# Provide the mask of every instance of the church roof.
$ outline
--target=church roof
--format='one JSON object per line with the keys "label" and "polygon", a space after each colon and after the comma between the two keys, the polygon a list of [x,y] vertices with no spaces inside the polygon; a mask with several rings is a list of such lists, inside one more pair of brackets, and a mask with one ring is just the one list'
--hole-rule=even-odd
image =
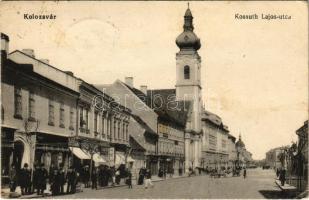
{"label": "church roof", "polygon": [[188,8],[185,13],[184,19],[184,23],[183,27],[184,31],[176,38],[176,43],[178,47],[182,50],[183,49],[196,50],[200,49],[201,45],[200,40],[193,31],[194,30],[193,21],[193,17],[190,9]]}
{"label": "church roof", "polygon": [[239,135],[239,138],[235,145],[238,147],[245,148],[245,145],[241,138],[241,135]]}

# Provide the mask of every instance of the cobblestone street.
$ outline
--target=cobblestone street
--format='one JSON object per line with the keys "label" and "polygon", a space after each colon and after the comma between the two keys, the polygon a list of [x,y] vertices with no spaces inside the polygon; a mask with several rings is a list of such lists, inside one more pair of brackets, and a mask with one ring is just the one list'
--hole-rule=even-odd
{"label": "cobblestone street", "polygon": [[141,186],[134,186],[132,190],[126,187],[122,187],[99,190],[86,189],[84,192],[73,195],[58,196],[55,198],[171,198],[175,199],[182,198],[232,198],[230,199],[239,198],[284,198],[284,196],[274,182],[275,176],[273,170],[264,170],[260,169],[256,169],[248,170],[248,176],[245,180],[243,177],[212,178],[208,176],[199,176],[184,178],[170,179],[165,181],[155,182],[154,188],[146,189]]}

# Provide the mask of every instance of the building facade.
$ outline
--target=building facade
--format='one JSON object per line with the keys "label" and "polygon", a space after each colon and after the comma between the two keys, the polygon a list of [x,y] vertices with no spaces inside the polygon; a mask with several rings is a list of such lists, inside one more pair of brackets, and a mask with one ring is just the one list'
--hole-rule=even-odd
{"label": "building facade", "polygon": [[5,48],[1,52],[1,86],[2,90],[1,103],[1,129],[2,175],[4,182],[9,172],[10,166],[14,165],[18,170],[26,163],[33,169],[34,165],[43,163],[48,171],[51,166],[67,168],[73,166],[78,170],[85,165],[98,165],[103,164],[111,166],[125,164],[133,159],[128,156],[130,150],[129,143],[129,126],[131,110],[115,102],[113,98],[103,93],[92,85],[74,76],[72,72],[62,71],[49,64],[48,59],[40,60],[36,58],[33,50],[27,49],[21,51],[17,50],[9,54],[8,45],[9,37],[1,33],[1,40]]}
{"label": "building facade", "polygon": [[229,134],[228,137],[228,154],[229,152],[228,161],[228,165],[230,168],[234,168],[236,165],[237,155],[236,144],[235,146],[236,138],[234,136]]}
{"label": "building facade", "polygon": [[214,114],[207,111],[203,112],[202,121],[203,135],[202,142],[203,146],[202,150],[203,156],[202,158],[203,168],[213,168],[211,169],[227,168],[229,163],[229,141],[228,136],[229,138],[229,133],[228,129],[222,122],[221,118]]}
{"label": "building facade", "polygon": [[283,167],[287,167],[286,166],[284,162],[282,166],[282,162],[280,161],[279,154],[283,153],[290,147],[288,146],[284,146],[280,147],[274,148],[266,152],[266,160],[265,158],[266,165],[271,166],[269,167],[275,170],[279,169]]}
{"label": "building facade", "polygon": [[[145,156],[145,164],[147,168],[151,169],[153,174],[158,174],[158,161],[156,145],[158,136],[157,132],[158,114],[150,107],[149,99],[146,94],[139,90],[134,87],[133,82],[133,77],[126,77],[124,82],[117,80],[112,84],[108,85],[96,85],[97,88],[102,91],[114,98],[117,102],[123,105],[128,108],[132,111],[132,116],[137,124],[142,130],[146,130],[146,138],[142,137],[143,145],[142,145],[145,150],[146,155]],[[136,140],[139,141],[137,135],[139,135],[139,129],[132,129],[132,141]],[[155,133],[156,140],[155,145],[153,142],[153,133]],[[151,137],[147,139],[147,137]]]}
{"label": "building facade", "polygon": [[[9,54],[2,68],[2,80],[1,84],[2,88],[2,123],[3,155],[8,151],[9,158],[3,157],[2,163],[8,165],[14,164],[18,170],[27,162],[32,168],[35,163],[43,163],[47,166],[53,165],[58,166],[61,162],[65,167],[69,165],[69,160],[68,137],[75,133],[77,126],[76,121],[76,103],[78,98],[77,81],[74,77],[50,66],[46,61],[44,62],[35,58],[33,50],[28,49],[21,51],[15,51]],[[49,76],[57,74],[58,82],[56,82]],[[64,85],[65,80],[71,82]],[[41,112],[45,110],[49,112]]]}

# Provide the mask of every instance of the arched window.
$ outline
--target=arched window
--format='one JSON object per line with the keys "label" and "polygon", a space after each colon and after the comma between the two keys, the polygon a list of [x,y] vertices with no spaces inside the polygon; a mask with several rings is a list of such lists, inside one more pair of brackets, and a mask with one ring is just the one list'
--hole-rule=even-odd
{"label": "arched window", "polygon": [[184,68],[184,79],[190,79],[190,67],[186,65]]}

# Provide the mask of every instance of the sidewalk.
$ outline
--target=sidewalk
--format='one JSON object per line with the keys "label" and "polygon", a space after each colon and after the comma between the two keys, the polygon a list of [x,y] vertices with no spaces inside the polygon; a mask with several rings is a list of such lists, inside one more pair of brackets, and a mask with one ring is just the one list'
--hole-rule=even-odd
{"label": "sidewalk", "polygon": [[[49,191],[50,187],[48,183],[47,185],[47,189],[44,191],[44,195],[37,195],[36,193],[29,195],[25,195],[21,196],[20,193],[21,195],[20,187],[17,187],[15,194],[17,194],[16,196],[12,197],[10,197],[10,189],[8,188],[2,188],[1,191],[1,197],[4,198],[20,198],[25,199],[40,198],[48,196],[51,196],[50,189]],[[158,177],[159,176],[152,176],[152,181],[155,182],[165,181],[180,178],[188,178],[188,175],[178,176],[174,175],[176,176],[171,177],[167,176],[166,179]],[[122,187],[128,186],[125,183],[124,179],[122,179],[119,185],[111,185],[104,187],[98,187],[98,189],[97,190],[113,188]],[[132,182],[133,185],[137,185],[137,179],[133,179]],[[92,190],[90,186],[90,188],[84,188],[83,186],[80,192],[81,192],[84,190]],[[66,191],[66,183],[64,187]]]}
{"label": "sidewalk", "polygon": [[290,185],[286,183],[285,182],[284,186],[281,185],[281,181],[279,179],[275,179],[275,181],[276,185],[280,188],[282,192],[287,194],[290,197],[295,197],[297,193],[297,188],[294,186]]}

